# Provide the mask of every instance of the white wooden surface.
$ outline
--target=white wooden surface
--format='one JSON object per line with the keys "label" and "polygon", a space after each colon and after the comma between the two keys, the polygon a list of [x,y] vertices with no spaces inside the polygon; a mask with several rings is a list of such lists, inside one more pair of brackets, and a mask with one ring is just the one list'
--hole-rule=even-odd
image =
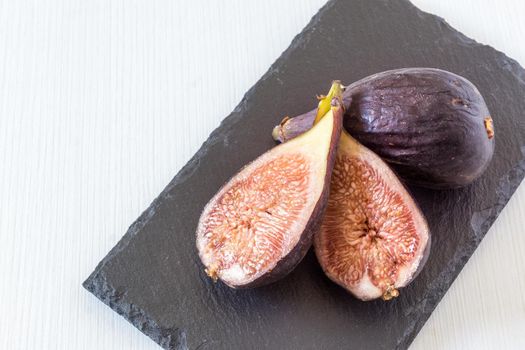
{"label": "white wooden surface", "polygon": [[[0,0],[0,349],[158,349],[154,343],[80,287],[82,281],[200,145],[208,135],[241,99],[244,92],[260,77],[326,0],[217,1],[75,0]],[[413,344],[412,349],[525,349],[525,234],[522,223],[525,212],[525,186],[522,185]],[[498,48],[525,65],[525,3],[520,0],[414,0],[419,7],[442,16],[467,35]]]}

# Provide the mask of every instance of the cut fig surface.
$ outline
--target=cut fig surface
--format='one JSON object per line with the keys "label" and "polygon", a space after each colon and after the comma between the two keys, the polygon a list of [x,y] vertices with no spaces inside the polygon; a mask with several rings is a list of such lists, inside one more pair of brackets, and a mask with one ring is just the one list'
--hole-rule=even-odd
{"label": "cut fig surface", "polygon": [[206,248],[214,252],[215,266],[207,267],[211,276],[220,272],[225,279],[229,276],[233,279],[240,274],[244,278],[254,277],[258,272],[269,268],[270,264],[280,259],[282,253],[287,247],[296,243],[288,233],[291,229],[290,223],[295,222],[300,226],[305,225],[303,217],[312,204],[304,201],[312,187],[316,185],[310,174],[312,162],[300,153],[278,157],[256,167],[244,177],[239,179],[221,196],[210,210],[203,224],[205,231]]}
{"label": "cut fig surface", "polygon": [[205,266],[207,274],[214,279],[220,279],[229,286],[236,288],[254,287],[270,283],[286,275],[299,263],[311,245],[314,233],[318,230],[329,192],[329,185],[341,128],[343,111],[339,97],[323,118],[310,130],[296,139],[273,148],[245,167],[226,184],[207,204],[200,218],[197,230],[197,246],[201,260]]}
{"label": "cut fig surface", "polygon": [[393,172],[380,158],[343,131],[340,141],[332,177],[330,193],[327,207],[320,231],[316,236],[314,244],[318,260],[328,277],[349,291],[359,299],[369,300],[381,297],[386,300],[396,297],[399,289],[407,285],[416,275],[426,260],[430,244],[430,237],[428,227],[424,217],[409,194]]}

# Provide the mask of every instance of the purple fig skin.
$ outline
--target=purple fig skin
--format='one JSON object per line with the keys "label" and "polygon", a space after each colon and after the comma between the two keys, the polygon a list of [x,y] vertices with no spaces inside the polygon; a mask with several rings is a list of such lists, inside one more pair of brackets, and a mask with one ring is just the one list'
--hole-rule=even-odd
{"label": "purple fig skin", "polygon": [[[344,128],[361,143],[376,153],[393,167],[400,177],[410,183],[424,187],[436,189],[448,189],[466,186],[481,176],[491,161],[495,147],[493,122],[486,104],[476,87],[463,77],[443,70],[428,68],[407,68],[388,71],[367,77],[348,86],[343,96],[343,104],[346,110],[343,122]],[[273,134],[274,139],[280,142],[284,142],[299,135],[310,128],[315,114],[315,110],[294,118],[285,118],[281,124],[275,127]]]}
{"label": "purple fig skin", "polygon": [[407,284],[408,285],[420,274],[427,262],[430,255],[431,248],[432,242],[432,238],[431,231],[430,233],[429,231],[428,236],[427,244],[423,253],[421,260],[417,269],[414,273],[410,280]]}

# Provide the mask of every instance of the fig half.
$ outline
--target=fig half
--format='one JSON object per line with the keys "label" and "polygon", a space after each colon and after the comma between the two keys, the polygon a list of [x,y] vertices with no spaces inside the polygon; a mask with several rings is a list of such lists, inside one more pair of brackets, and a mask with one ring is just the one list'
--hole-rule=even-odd
{"label": "fig half", "polygon": [[205,265],[207,274],[215,280],[219,279],[232,288],[256,287],[276,281],[287,274],[298,264],[312,244],[313,235],[319,228],[328,197],[330,180],[341,130],[343,113],[340,82],[334,82],[328,96],[320,102],[319,111],[326,110],[312,129],[291,141],[275,147],[245,167],[218,191],[205,207],[198,223],[196,243],[201,261]]}
{"label": "fig half", "polygon": [[430,246],[430,235],[426,220],[407,191],[391,169],[374,153],[359,143],[343,130],[340,140],[335,164],[332,175],[330,193],[326,211],[319,233],[315,236],[314,244],[317,257],[324,271],[329,278],[346,289],[362,301],[381,298],[388,300],[399,295],[398,289],[404,287],[414,279],[426,261]]}

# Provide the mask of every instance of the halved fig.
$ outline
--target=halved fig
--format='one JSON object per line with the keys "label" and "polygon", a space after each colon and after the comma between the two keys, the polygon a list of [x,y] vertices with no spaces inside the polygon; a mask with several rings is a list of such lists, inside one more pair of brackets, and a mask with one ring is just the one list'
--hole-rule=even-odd
{"label": "halved fig", "polygon": [[318,230],[327,200],[331,175],[342,126],[342,115],[341,86],[339,82],[334,82],[329,96],[321,101],[319,111],[328,110],[312,129],[291,141],[275,147],[245,167],[226,184],[206,205],[200,218],[197,230],[197,246],[199,255],[208,275],[215,280],[219,279],[229,286],[235,288],[254,287],[270,283],[288,274],[302,259],[311,245],[314,233]]}
{"label": "halved fig", "polygon": [[326,211],[319,233],[314,237],[314,244],[317,257],[324,271],[329,278],[346,289],[359,299],[369,300],[381,297],[386,300],[398,296],[398,289],[404,287],[414,279],[426,261],[429,252],[430,238],[429,230],[425,219],[412,198],[393,172],[376,154],[360,144],[343,130],[340,140],[335,164],[332,175],[330,193]]}

